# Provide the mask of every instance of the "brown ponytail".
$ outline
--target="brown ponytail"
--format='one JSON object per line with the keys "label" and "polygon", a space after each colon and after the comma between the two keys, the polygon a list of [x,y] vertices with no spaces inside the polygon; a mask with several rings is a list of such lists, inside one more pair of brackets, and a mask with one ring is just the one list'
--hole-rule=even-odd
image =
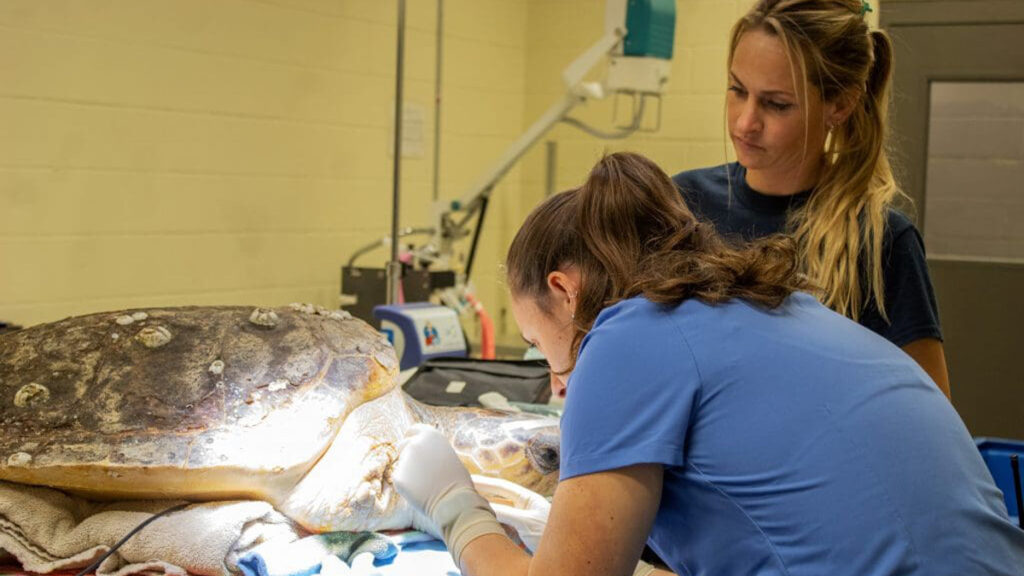
{"label": "brown ponytail", "polygon": [[541,310],[549,310],[547,279],[548,273],[576,265],[582,275],[575,316],[576,333],[573,344],[573,355],[602,308],[639,294],[655,302],[674,306],[691,297],[714,304],[738,297],[773,309],[794,291],[809,287],[798,271],[796,244],[781,235],[761,240],[744,249],[729,248],[708,224],[699,222],[686,206],[669,177],[649,159],[633,153],[616,153],[599,160],[582,187],[553,196],[532,211],[513,241],[506,262],[507,282],[514,297],[532,297]]}

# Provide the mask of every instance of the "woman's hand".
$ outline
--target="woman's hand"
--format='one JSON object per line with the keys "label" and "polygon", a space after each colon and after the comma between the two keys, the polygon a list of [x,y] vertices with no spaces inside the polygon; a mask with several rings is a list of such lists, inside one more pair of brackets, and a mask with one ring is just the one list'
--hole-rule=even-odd
{"label": "woman's hand", "polygon": [[505,534],[485,499],[476,492],[469,474],[444,436],[434,428],[418,423],[410,429],[399,446],[399,458],[392,477],[397,492],[433,523],[426,530],[443,539],[458,566],[464,547],[475,538],[487,534]]}
{"label": "woman's hand", "polygon": [[472,480],[479,493],[488,500],[500,523],[515,529],[526,548],[532,553],[536,550],[546,525],[551,506],[546,498],[530,490],[503,479],[473,474]]}

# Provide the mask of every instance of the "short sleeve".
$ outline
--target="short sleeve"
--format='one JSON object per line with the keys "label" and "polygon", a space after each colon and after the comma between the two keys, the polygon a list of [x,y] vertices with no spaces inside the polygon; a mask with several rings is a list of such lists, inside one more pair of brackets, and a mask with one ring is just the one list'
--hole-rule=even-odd
{"label": "short sleeve", "polygon": [[942,339],[937,303],[926,260],[923,241],[917,229],[907,221],[905,226],[893,231],[894,235],[884,255],[885,308],[890,322],[886,322],[881,316],[874,301],[870,303],[861,323],[878,333],[898,346],[904,346],[916,340],[927,338]]}
{"label": "short sleeve", "polygon": [[657,312],[657,306],[646,301],[630,300],[603,311],[581,346],[579,358],[568,385],[566,405],[562,421],[561,479],[646,463],[656,463],[668,466],[683,465],[686,439],[700,391],[700,379],[691,351],[668,313]]}

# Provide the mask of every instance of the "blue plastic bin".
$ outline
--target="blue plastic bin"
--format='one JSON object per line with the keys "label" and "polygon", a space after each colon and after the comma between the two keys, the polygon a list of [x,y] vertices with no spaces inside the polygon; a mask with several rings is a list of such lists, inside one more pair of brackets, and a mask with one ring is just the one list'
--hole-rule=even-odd
{"label": "blue plastic bin", "polygon": [[999,489],[1003,492],[1005,502],[1009,514],[1013,520],[1017,522],[1017,505],[1010,456],[1017,453],[1022,480],[1024,483],[1024,441],[1019,441],[995,438],[975,437],[976,444]]}

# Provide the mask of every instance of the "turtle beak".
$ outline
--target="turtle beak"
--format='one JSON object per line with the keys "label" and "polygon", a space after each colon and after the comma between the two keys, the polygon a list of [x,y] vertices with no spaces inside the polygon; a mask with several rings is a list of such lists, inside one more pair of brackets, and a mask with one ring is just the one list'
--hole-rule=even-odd
{"label": "turtle beak", "polygon": [[546,431],[539,431],[527,441],[526,454],[531,464],[540,474],[545,475],[558,471],[560,463],[560,439],[556,428],[554,432]]}

